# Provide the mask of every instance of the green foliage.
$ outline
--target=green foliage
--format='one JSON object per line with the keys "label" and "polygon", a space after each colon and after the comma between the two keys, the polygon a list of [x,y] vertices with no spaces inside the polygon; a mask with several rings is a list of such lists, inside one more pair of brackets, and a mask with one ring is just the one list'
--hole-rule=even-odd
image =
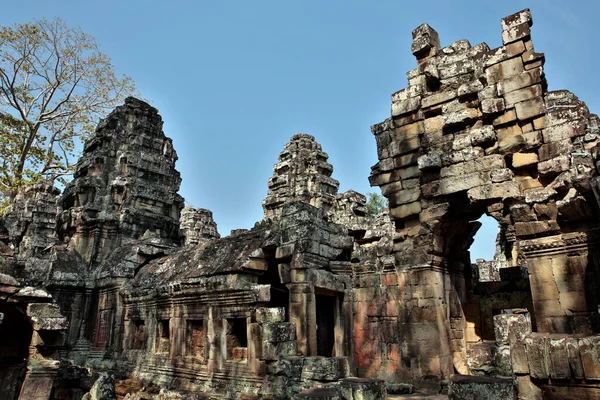
{"label": "green foliage", "polygon": [[69,27],[60,17],[53,20],[42,19],[29,23],[0,27],[0,156],[2,160],[0,167],[0,199],[13,198],[23,185],[46,179],[52,182],[70,174],[73,162],[83,140],[91,134],[100,117],[135,91],[132,79],[126,76],[118,77],[115,73],[109,57],[100,51],[94,38],[77,27]]}
{"label": "green foliage", "polygon": [[377,215],[383,211],[384,209],[388,207],[388,203],[386,198],[379,194],[374,192],[369,192],[371,193],[367,193],[367,200],[366,205],[367,211],[367,215],[371,220],[375,219]]}

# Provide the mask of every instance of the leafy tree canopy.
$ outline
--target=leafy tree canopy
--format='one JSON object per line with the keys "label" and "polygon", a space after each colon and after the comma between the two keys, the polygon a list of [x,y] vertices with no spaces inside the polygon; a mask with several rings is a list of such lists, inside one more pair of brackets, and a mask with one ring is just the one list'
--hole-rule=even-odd
{"label": "leafy tree canopy", "polygon": [[0,200],[5,202],[14,197],[24,185],[43,179],[53,182],[70,173],[73,161],[83,139],[90,135],[99,118],[135,91],[134,83],[129,76],[117,76],[108,56],[101,52],[94,38],[77,27],[69,27],[60,17],[52,20],[42,19],[29,23],[0,27]]}
{"label": "leafy tree canopy", "polygon": [[374,192],[369,192],[371,193],[367,193],[367,201],[366,205],[367,211],[367,216],[372,219],[375,219],[378,214],[381,213],[384,209],[388,207],[388,203],[386,198],[379,194]]}

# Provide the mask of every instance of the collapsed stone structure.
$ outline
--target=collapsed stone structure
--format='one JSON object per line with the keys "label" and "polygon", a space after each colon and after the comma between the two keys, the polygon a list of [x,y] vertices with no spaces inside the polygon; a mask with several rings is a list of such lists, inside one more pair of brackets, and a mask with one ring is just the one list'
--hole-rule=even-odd
{"label": "collapsed stone structure", "polygon": [[[503,45],[496,50],[462,40],[442,49],[437,33],[425,23],[414,31],[412,48],[418,67],[407,74],[409,87],[392,95],[392,117],[373,127],[379,159],[369,179],[389,199],[389,212],[368,219],[365,196],[352,191],[340,194],[325,152],[310,134],[295,134],[279,156],[263,205],[266,217],[252,228],[221,238],[209,210],[182,207],[175,152],[156,109],[131,97],[99,124],[62,195],[50,185],[38,184],[22,192],[0,222],[0,338],[0,384],[7,399],[39,399],[122,398],[242,398],[385,399],[388,393],[416,390],[431,393],[447,393],[450,398],[549,399],[597,396],[600,391],[598,224],[598,119],[569,91],[548,92],[543,69],[544,55],[533,50],[530,12],[525,10],[501,20]],[[468,251],[484,213],[498,221],[497,252],[493,260],[472,262]]]}

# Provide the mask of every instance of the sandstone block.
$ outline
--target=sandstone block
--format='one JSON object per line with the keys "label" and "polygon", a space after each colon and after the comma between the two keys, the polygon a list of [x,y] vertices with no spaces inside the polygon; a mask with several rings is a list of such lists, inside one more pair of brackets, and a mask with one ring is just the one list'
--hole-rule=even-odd
{"label": "sandstone block", "polygon": [[375,400],[386,399],[387,397],[386,383],[382,380],[363,378],[358,378],[353,377],[342,379],[339,384],[342,399],[347,400],[357,399],[368,400]]}
{"label": "sandstone block", "polygon": [[453,164],[443,168],[440,172],[440,177],[444,178],[456,176],[463,176],[471,173],[488,171],[503,168],[505,167],[504,158],[500,155],[495,154],[487,156],[460,163]]}
{"label": "sandstone block", "polygon": [[549,375],[554,379],[571,379],[571,374],[567,349],[567,335],[554,334],[549,337],[548,347],[550,358],[550,366]]}
{"label": "sandstone block", "polygon": [[524,101],[515,104],[515,108],[518,120],[525,120],[536,117],[545,113],[545,106],[543,98],[540,96]]}
{"label": "sandstone block", "polygon": [[525,343],[529,364],[530,373],[531,377],[541,379],[548,379],[549,365],[547,365],[549,360],[547,346],[547,337],[542,333],[532,333],[525,338]]}
{"label": "sandstone block", "polygon": [[508,137],[505,139],[500,141],[498,145],[498,149],[501,154],[512,153],[517,152],[526,146],[526,142],[522,135],[518,134],[519,135]]}
{"label": "sandstone block", "polygon": [[530,376],[526,375],[527,376],[517,376],[517,388],[518,396],[519,400],[542,400],[542,390],[536,385],[532,382]]}
{"label": "sandstone block", "polygon": [[515,231],[518,237],[529,237],[544,234],[550,234],[559,231],[559,227],[556,221],[533,221],[529,222],[515,222]]}
{"label": "sandstone block", "polygon": [[530,206],[525,204],[518,204],[510,206],[511,218],[516,222],[526,222],[533,221],[537,220],[535,213],[532,211]]}
{"label": "sandstone block", "polygon": [[538,150],[539,156],[540,161],[546,161],[572,152],[573,147],[570,139],[564,139],[564,140],[547,143],[543,144]]}
{"label": "sandstone block", "polygon": [[508,58],[512,58],[512,57],[520,55],[526,51],[526,48],[524,42],[519,40],[519,41],[514,42],[504,46],[504,49]]}
{"label": "sandstone block", "polygon": [[281,322],[285,321],[285,309],[282,307],[257,307],[254,312],[254,320],[259,323],[268,322]]}
{"label": "sandstone block", "polygon": [[586,338],[579,339],[579,347],[585,378],[591,380],[600,380],[600,337],[596,336],[584,337]]}
{"label": "sandstone block", "polygon": [[471,139],[471,143],[475,146],[477,146],[489,143],[495,141],[497,137],[496,132],[492,125],[486,125],[480,128],[471,130],[469,133]]}
{"label": "sandstone block", "polygon": [[[389,146],[389,153],[392,157],[412,152],[418,149],[421,144],[420,140],[418,136],[412,137],[400,137],[392,141]],[[383,166],[379,166],[382,171],[386,171]],[[394,166],[394,162],[392,159],[392,167]],[[382,163],[383,159],[379,162]]]}
{"label": "sandstone block", "polygon": [[462,97],[470,95],[475,94],[483,90],[483,88],[484,88],[482,84],[479,80],[475,80],[464,84],[459,87],[457,91],[457,96]]}
{"label": "sandstone block", "polygon": [[394,220],[401,220],[419,214],[421,210],[421,205],[419,201],[414,201],[416,202],[401,205],[397,207],[390,208],[390,217]]}
{"label": "sandstone block", "polygon": [[500,62],[500,63],[489,66],[485,71],[487,79],[488,84],[495,84],[503,80],[510,78],[523,72],[524,70],[522,59],[519,57]]}
{"label": "sandstone block", "polygon": [[[537,84],[537,85],[527,87],[509,92],[503,95],[505,101],[508,107],[515,105],[517,116],[519,116],[518,109],[516,105],[517,103],[532,99],[537,97],[541,98],[542,94],[542,89],[541,85]],[[525,118],[518,118],[522,120],[526,119]]]}
{"label": "sandstone block", "polygon": [[522,153],[518,152],[513,154],[512,164],[514,168],[521,168],[530,167],[538,163],[538,155],[535,153]]}
{"label": "sandstone block", "polygon": [[409,99],[397,101],[392,103],[391,114],[393,117],[403,115],[415,111],[420,107],[421,103],[421,97],[407,98]]}
{"label": "sandstone block", "polygon": [[520,190],[518,182],[504,182],[502,183],[494,183],[481,186],[470,189],[467,192],[469,200],[473,203],[484,200],[499,199],[516,198],[520,196]]}
{"label": "sandstone block", "polygon": [[396,171],[400,176],[402,180],[413,178],[420,176],[420,171],[417,165],[413,165],[413,166],[406,167],[397,169]]}
{"label": "sandstone block", "polygon": [[489,173],[490,172],[475,172],[464,176],[460,179],[453,178],[453,177],[441,179],[441,180],[422,185],[423,195],[427,197],[432,197],[450,194],[470,189],[474,187],[481,186],[492,182]]}
{"label": "sandstone block", "polygon": [[516,394],[512,378],[465,375],[452,375],[450,378],[448,394],[448,399],[453,400],[475,399],[498,400],[516,400]]}
{"label": "sandstone block", "polygon": [[289,357],[298,355],[297,345],[296,341],[272,342],[266,340],[262,342],[262,359],[269,361],[275,361],[280,359],[284,357]]}
{"label": "sandstone block", "polygon": [[341,400],[338,390],[331,388],[311,388],[313,389],[308,389],[301,392],[294,398],[296,399],[324,400]]}
{"label": "sandstone block", "polygon": [[498,137],[498,141],[502,141],[507,138],[522,135],[522,131],[520,126],[516,124],[511,124],[513,125],[509,125],[499,128],[497,128],[496,130]]}
{"label": "sandstone block", "polygon": [[507,30],[514,27],[525,23],[531,26],[533,22],[530,10],[529,9],[525,9],[506,17],[501,19],[502,29]]}
{"label": "sandstone block", "polygon": [[443,203],[439,204],[436,204],[428,207],[421,212],[420,217],[421,222],[429,221],[440,218],[448,213],[450,209],[450,205],[447,203]]}
{"label": "sandstone block", "polygon": [[392,177],[392,173],[390,172],[386,172],[388,173],[382,173],[369,176],[369,182],[371,186],[380,186],[385,184],[391,182]]}
{"label": "sandstone block", "polygon": [[304,357],[304,364],[302,368],[301,379],[316,380],[325,382],[338,380],[347,377],[349,374],[349,367],[347,358],[343,357]]}
{"label": "sandstone block", "polygon": [[508,79],[498,82],[497,86],[498,94],[502,95],[540,83],[542,80],[542,75],[543,73],[541,68],[536,68],[519,74],[512,77]]}
{"label": "sandstone block", "polygon": [[490,99],[486,99],[481,102],[481,109],[484,114],[495,114],[501,112],[505,110],[505,101],[500,98],[494,98]]}
{"label": "sandstone block", "polygon": [[447,102],[457,97],[457,92],[454,90],[445,90],[447,91],[440,92],[423,98],[421,104],[421,108],[427,108],[442,103]]}
{"label": "sandstone block", "polygon": [[410,98],[417,97],[421,96],[423,94],[423,90],[421,86],[410,86],[400,90],[392,94],[392,102],[404,101]]}
{"label": "sandstone block", "polygon": [[585,124],[577,123],[571,122],[573,123],[562,124],[551,126],[547,128],[543,129],[542,133],[545,143],[549,143],[554,142],[561,141],[582,135],[585,131]]}
{"label": "sandstone block", "polygon": [[[512,179],[514,175],[512,171],[508,168],[500,168],[502,169],[497,169],[490,171],[490,173],[491,179],[493,183],[498,183],[508,181]],[[516,181],[517,185],[519,185],[518,181],[517,183]]]}
{"label": "sandstone block", "polygon": [[280,322],[266,322],[262,324],[262,337],[264,341],[275,342],[281,342],[294,341],[296,338],[296,332],[294,323]]}
{"label": "sandstone block", "polygon": [[415,188],[403,190],[393,193],[389,195],[388,199],[390,203],[390,207],[394,207],[400,205],[415,202],[420,200],[421,194],[420,186],[416,186]]}
{"label": "sandstone block", "polygon": [[504,113],[497,117],[493,119],[493,126],[498,126],[507,124],[517,120],[516,110],[512,109],[507,109]]}
{"label": "sandstone block", "polygon": [[512,27],[508,28],[502,32],[502,36],[503,44],[508,44],[516,41],[522,39],[527,39],[530,35],[530,23],[522,23],[522,24],[512,26]]}
{"label": "sandstone block", "polygon": [[542,176],[556,175],[569,170],[569,159],[567,155],[562,155],[549,160],[543,161],[538,163],[538,171]]}
{"label": "sandstone block", "polygon": [[411,50],[418,60],[422,59],[428,56],[436,54],[440,47],[440,42],[438,33],[427,24],[422,24],[412,32],[413,41],[411,46]]}
{"label": "sandstone block", "polygon": [[442,130],[443,126],[443,120],[441,115],[436,116],[428,118],[424,120],[424,129],[426,133],[434,133],[439,132]]}
{"label": "sandstone block", "polygon": [[522,135],[525,140],[526,144],[526,149],[534,149],[538,147],[542,144],[542,135],[540,131],[534,131],[532,132],[523,133],[523,135]]}
{"label": "sandstone block", "polygon": [[427,170],[438,169],[442,167],[441,155],[438,153],[428,153],[418,158],[417,162],[419,170]]}
{"label": "sandstone block", "polygon": [[584,373],[582,360],[581,357],[579,343],[578,339],[572,337],[568,337],[566,344],[569,361],[570,368],[572,372],[572,376],[576,379],[583,379],[585,375]]}
{"label": "sandstone block", "polygon": [[462,110],[442,115],[442,123],[444,127],[447,127],[459,125],[463,125],[471,121],[480,117],[480,110],[473,108],[468,108]]}
{"label": "sandstone block", "polygon": [[413,152],[413,153],[404,154],[396,157],[394,159],[394,163],[396,168],[401,168],[414,165],[417,164],[418,157],[418,153],[417,152]]}
{"label": "sandstone block", "polygon": [[418,121],[408,124],[399,126],[393,129],[391,135],[391,140],[400,140],[409,137],[413,137],[423,132],[424,130],[423,121]]}
{"label": "sandstone block", "polygon": [[488,99],[495,98],[497,97],[497,85],[495,84],[488,84],[490,85],[484,87],[483,89],[478,92],[478,99],[481,101]]}

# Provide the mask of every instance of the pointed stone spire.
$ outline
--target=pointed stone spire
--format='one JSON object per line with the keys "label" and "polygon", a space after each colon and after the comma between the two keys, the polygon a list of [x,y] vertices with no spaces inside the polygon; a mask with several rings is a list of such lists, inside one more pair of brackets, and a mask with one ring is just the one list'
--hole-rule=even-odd
{"label": "pointed stone spire", "polygon": [[100,122],[94,134],[86,141],[82,157],[75,166],[74,179],[65,189],[61,202],[64,212],[59,216],[58,235],[90,263],[100,262],[117,247],[129,241],[138,239],[146,234],[176,241],[180,240],[179,222],[180,212],[183,207],[183,199],[178,193],[181,181],[180,174],[175,168],[177,156],[170,138],[166,137],[162,130],[163,121],[155,108],[140,100],[129,97],[106,118]]}
{"label": "pointed stone spire", "polygon": [[294,201],[302,201],[329,212],[333,206],[339,186],[339,182],[331,177],[333,170],[332,165],[327,162],[328,157],[327,153],[323,152],[321,146],[312,135],[304,134],[295,134],[279,155],[279,161],[273,168],[274,174],[268,183],[269,188],[267,196],[263,202],[263,207],[266,219],[280,216],[284,204]]}

